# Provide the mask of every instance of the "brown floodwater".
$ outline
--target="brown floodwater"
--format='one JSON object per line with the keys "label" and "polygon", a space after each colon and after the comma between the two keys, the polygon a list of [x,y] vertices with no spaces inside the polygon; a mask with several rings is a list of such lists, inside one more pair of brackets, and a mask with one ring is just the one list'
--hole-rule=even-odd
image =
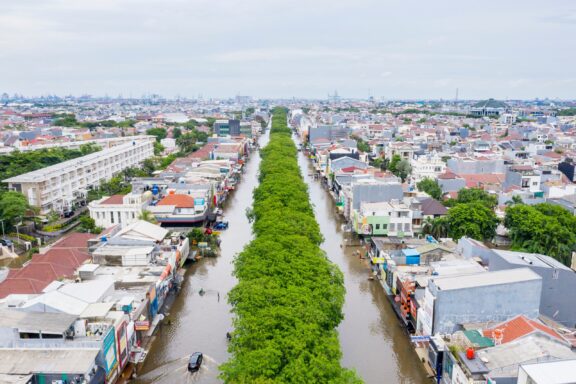
{"label": "brown floodwater", "polygon": [[[171,325],[163,325],[157,335],[136,383],[220,383],[218,366],[228,359],[226,332],[231,329],[232,316],[225,297],[237,281],[232,275],[234,257],[252,238],[251,228],[245,213],[252,203],[252,191],[257,185],[257,173],[260,162],[259,154],[253,154],[247,163],[242,181],[235,192],[231,195],[224,209],[225,220],[229,221],[230,227],[221,234],[221,255],[216,258],[206,258],[192,265],[187,272],[182,290],[170,309]],[[345,246],[345,240],[351,237],[341,229],[343,223],[335,210],[335,204],[319,183],[307,175],[311,172],[308,161],[302,153],[298,159],[305,181],[309,186],[311,200],[315,207],[315,213],[325,240],[322,246],[331,260],[338,265],[344,274],[346,290],[346,301],[343,309],[345,317],[338,329],[343,356],[342,365],[356,370],[359,376],[367,383],[428,383],[420,363],[386,298],[382,289],[377,282],[368,280],[368,267],[351,253],[357,248]],[[204,361],[199,372],[191,374],[187,372],[186,367],[189,355],[196,351],[204,352]],[[269,138],[266,134],[259,141],[263,147]],[[204,295],[199,294],[200,289],[205,291]]]}

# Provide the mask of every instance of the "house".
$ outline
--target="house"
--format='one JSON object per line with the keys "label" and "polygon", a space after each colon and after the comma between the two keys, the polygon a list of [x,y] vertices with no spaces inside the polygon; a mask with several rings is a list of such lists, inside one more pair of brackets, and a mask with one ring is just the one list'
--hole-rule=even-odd
{"label": "house", "polygon": [[388,202],[377,202],[375,203],[361,202],[359,210],[354,210],[353,217],[353,228],[356,233],[363,235],[389,236],[402,237],[406,236],[413,237],[412,220],[412,210],[403,203],[396,200]]}
{"label": "house", "polygon": [[143,211],[152,199],[152,192],[146,192],[144,193],[132,193],[125,195],[120,195],[106,196],[98,200],[90,202],[88,206],[90,217],[94,220],[96,225],[100,227],[107,228],[119,224],[130,224],[138,220]]}

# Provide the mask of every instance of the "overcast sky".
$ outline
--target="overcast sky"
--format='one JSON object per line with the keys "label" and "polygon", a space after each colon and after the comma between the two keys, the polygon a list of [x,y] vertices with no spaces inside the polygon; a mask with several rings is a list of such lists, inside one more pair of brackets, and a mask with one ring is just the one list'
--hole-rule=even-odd
{"label": "overcast sky", "polygon": [[457,87],[461,98],[576,98],[576,0],[485,0],[481,1],[445,0],[306,0],[1,0],[0,5],[0,92],[21,93],[26,95],[75,94],[140,96],[145,93],[158,93],[166,97],[183,96],[225,97],[239,94],[257,97],[299,97],[324,98],[335,90],[343,97],[424,98],[454,98]]}

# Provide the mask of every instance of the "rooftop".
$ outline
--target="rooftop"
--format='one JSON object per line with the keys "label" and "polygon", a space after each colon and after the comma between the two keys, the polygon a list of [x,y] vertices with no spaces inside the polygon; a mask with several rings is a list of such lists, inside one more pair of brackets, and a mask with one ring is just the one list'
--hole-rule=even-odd
{"label": "rooftop", "polygon": [[41,373],[48,374],[52,373],[57,374],[65,373],[70,374],[86,374],[94,365],[95,359],[99,352],[99,349],[0,349],[0,372],[7,374],[22,374]]}
{"label": "rooftop", "polygon": [[21,331],[30,331],[35,332],[40,331],[43,333],[62,334],[70,328],[77,318],[77,316],[59,313],[35,312],[25,312],[14,310],[0,309],[0,327],[7,328],[13,328],[18,329]]}
{"label": "rooftop", "polygon": [[565,360],[559,361],[524,365],[520,366],[531,378],[536,384],[565,384],[576,383],[576,360]]}
{"label": "rooftop", "polygon": [[6,183],[19,183],[34,182],[36,183],[44,181],[58,174],[72,171],[78,169],[79,167],[98,162],[107,158],[120,154],[133,147],[141,147],[149,145],[149,141],[134,141],[134,143],[127,143],[118,145],[111,148],[100,151],[84,156],[57,164],[7,179],[2,181]]}
{"label": "rooftop", "polygon": [[535,280],[541,280],[540,276],[528,268],[516,268],[518,269],[513,269],[491,272],[474,274],[470,275],[450,277],[442,277],[431,279],[439,290],[445,291],[450,290],[454,290],[486,286],[509,284]]}

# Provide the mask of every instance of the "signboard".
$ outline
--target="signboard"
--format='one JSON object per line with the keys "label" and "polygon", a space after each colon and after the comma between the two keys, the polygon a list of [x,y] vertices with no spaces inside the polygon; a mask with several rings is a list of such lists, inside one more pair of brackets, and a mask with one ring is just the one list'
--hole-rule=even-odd
{"label": "signboard", "polygon": [[120,366],[123,368],[127,362],[128,356],[128,347],[126,327],[125,321],[117,332],[118,346],[118,354],[120,362]]}
{"label": "signboard", "polygon": [[203,206],[205,203],[205,199],[203,198],[195,198],[194,201],[194,205],[197,206]]}
{"label": "signboard", "polygon": [[422,307],[422,311],[419,311],[420,320],[422,324],[422,330],[424,335],[432,335],[433,321],[434,301],[435,299],[434,297],[427,288],[425,292],[424,302]]}
{"label": "signboard", "polygon": [[145,321],[135,321],[134,323],[134,327],[136,331],[146,331],[150,329],[150,322],[147,320],[143,320]]}
{"label": "signboard", "polygon": [[430,340],[430,336],[411,336],[410,338],[412,342],[416,343],[419,342],[425,342]]}
{"label": "signboard", "polygon": [[117,360],[116,350],[115,335],[114,329],[115,328],[111,327],[103,342],[103,347],[104,361],[105,369],[107,376],[115,369],[118,363]]}
{"label": "signboard", "polygon": [[199,248],[206,248],[208,247],[208,243],[206,242],[199,242],[198,245]]}

